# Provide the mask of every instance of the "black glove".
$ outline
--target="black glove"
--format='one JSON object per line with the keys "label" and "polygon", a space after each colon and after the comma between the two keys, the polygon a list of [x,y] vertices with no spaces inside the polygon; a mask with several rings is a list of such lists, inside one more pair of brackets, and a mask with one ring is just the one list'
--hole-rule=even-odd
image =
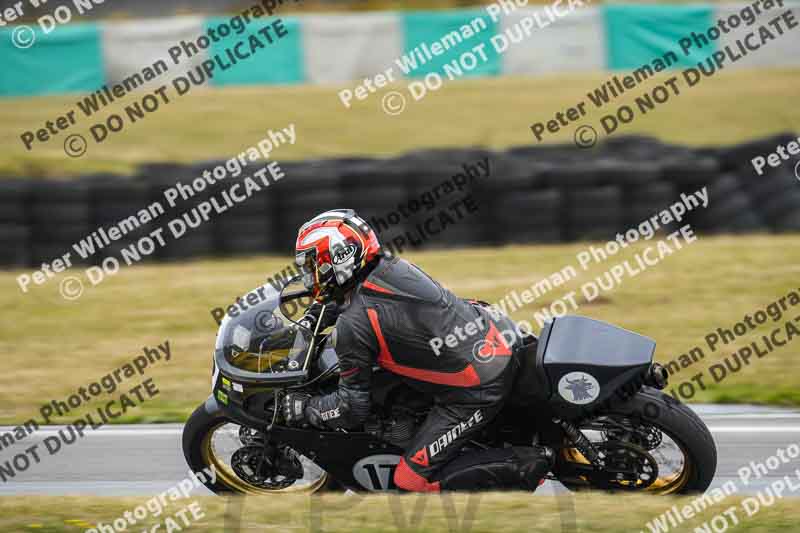
{"label": "black glove", "polygon": [[283,410],[284,418],[287,424],[296,424],[304,421],[306,417],[305,413],[305,409],[311,396],[306,393],[289,393],[284,397],[283,404]]}
{"label": "black glove", "polygon": [[[314,301],[307,309],[304,315],[298,322],[313,332],[322,311],[323,304]],[[319,330],[320,332],[330,326],[335,324],[337,316],[337,306],[333,304],[327,304]]]}

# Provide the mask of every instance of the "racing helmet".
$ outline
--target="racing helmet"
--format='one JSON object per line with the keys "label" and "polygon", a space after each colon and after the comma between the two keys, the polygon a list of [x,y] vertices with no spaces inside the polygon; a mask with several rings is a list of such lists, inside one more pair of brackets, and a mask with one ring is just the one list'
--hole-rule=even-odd
{"label": "racing helmet", "polygon": [[351,209],[335,209],[317,215],[300,227],[296,243],[296,264],[301,270],[305,287],[312,291],[312,295],[317,301],[324,302],[340,297],[345,291],[354,286],[359,274],[383,253],[376,234],[370,226]]}

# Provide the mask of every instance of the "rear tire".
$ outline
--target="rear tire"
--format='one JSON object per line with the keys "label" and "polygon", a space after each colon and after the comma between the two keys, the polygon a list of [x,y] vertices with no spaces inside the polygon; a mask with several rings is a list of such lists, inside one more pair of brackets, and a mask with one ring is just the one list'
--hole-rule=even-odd
{"label": "rear tire", "polygon": [[[683,494],[704,492],[710,485],[715,475],[717,463],[717,452],[715,443],[711,434],[704,422],[687,406],[656,389],[645,387],[628,401],[613,404],[597,416],[617,415],[639,422],[643,425],[654,426],[668,436],[680,447],[686,462],[678,484],[662,491],[652,487],[643,491],[658,494]],[[580,488],[564,484],[571,490]]]}

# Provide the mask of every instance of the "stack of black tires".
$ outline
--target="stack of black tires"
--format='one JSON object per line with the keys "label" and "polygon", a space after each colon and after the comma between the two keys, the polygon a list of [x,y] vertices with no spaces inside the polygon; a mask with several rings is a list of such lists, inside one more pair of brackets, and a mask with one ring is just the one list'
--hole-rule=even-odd
{"label": "stack of black tires", "polygon": [[[750,161],[798,138],[788,133],[727,147],[693,148],[668,144],[649,137],[633,136],[613,138],[589,151],[570,145],[525,146],[497,152],[478,147],[421,150],[390,158],[335,158],[279,163],[284,177],[222,213],[211,212],[210,218],[175,239],[167,224],[215,198],[222,206],[221,195],[237,183],[243,192],[246,178],[265,163],[247,165],[238,177],[229,177],[181,199],[171,208],[163,193],[178,182],[187,184],[225,161],[211,161],[192,164],[156,163],[143,165],[134,177],[99,174],[68,180],[0,179],[0,264],[6,268],[38,266],[69,253],[72,263],[100,264],[105,257],[119,257],[160,227],[165,243],[143,259],[176,260],[196,257],[291,253],[298,226],[315,214],[332,208],[351,207],[376,228],[382,241],[395,244],[398,252],[413,248],[600,240],[608,240],[650,218],[664,208],[703,187],[709,188],[709,208],[691,210],[684,222],[705,233],[800,232],[800,181],[794,172],[798,160],[787,161],[776,168],[765,166],[763,174],[758,176]],[[134,228],[111,244],[98,242],[92,233],[127,221],[131,229],[137,213],[156,202],[164,206],[164,213]],[[485,160],[489,163],[489,176],[469,171]],[[462,202],[475,207],[466,213]],[[661,229],[676,230],[676,223]]]}

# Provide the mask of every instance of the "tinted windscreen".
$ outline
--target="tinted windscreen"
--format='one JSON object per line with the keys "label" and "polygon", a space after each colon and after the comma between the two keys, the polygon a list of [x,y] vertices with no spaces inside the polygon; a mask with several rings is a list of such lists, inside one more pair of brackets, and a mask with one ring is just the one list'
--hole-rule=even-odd
{"label": "tinted windscreen", "polygon": [[257,373],[274,372],[300,369],[304,361],[305,353],[308,348],[309,340],[304,330],[291,326],[281,328],[266,334],[261,334],[257,331],[248,330],[242,326],[236,326],[233,331],[232,342],[225,351],[225,358],[230,364],[239,369]]}
{"label": "tinted windscreen", "polygon": [[[216,342],[216,350],[223,355],[226,362],[237,369],[260,374],[301,370],[304,365],[311,338],[310,332],[296,325],[284,315],[285,305],[278,307],[279,295],[277,289],[265,284],[239,300],[240,304],[233,311],[229,310],[221,323]],[[301,305],[293,305],[288,307],[296,310],[299,314]],[[254,294],[258,297],[248,297]]]}

